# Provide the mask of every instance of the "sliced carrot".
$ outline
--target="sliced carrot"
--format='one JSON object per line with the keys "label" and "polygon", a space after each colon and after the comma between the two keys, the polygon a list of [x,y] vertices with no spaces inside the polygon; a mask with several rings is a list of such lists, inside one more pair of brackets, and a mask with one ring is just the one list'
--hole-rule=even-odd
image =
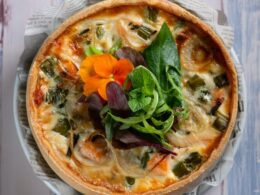
{"label": "sliced carrot", "polygon": [[66,66],[67,67],[65,67],[69,75],[73,77],[77,74],[77,69],[73,62],[69,61],[67,61]]}
{"label": "sliced carrot", "polygon": [[158,168],[159,168],[164,171],[167,172],[167,171],[169,167],[167,160],[168,159],[164,159],[164,161],[163,159],[159,165],[158,164]]}
{"label": "sliced carrot", "polygon": [[151,170],[152,171],[157,174],[163,174],[168,171],[169,167],[168,160],[167,162],[167,157],[156,154],[148,161],[148,166]]}
{"label": "sliced carrot", "polygon": [[59,63],[58,69],[61,73],[65,73],[66,77],[69,78],[75,78],[77,75],[78,70],[74,63],[73,62],[69,60],[59,59],[61,63]]}
{"label": "sliced carrot", "polygon": [[113,55],[108,54],[104,54],[102,55],[96,56],[95,62],[94,63],[94,67],[96,74],[102,77],[107,78],[111,77],[111,76],[113,73],[114,68],[117,63],[117,59],[112,56]]}

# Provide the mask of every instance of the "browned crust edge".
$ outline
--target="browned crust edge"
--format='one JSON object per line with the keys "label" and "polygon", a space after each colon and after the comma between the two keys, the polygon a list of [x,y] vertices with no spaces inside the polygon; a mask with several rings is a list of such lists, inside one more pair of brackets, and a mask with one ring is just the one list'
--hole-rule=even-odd
{"label": "browned crust edge", "polygon": [[219,47],[225,59],[230,77],[232,87],[230,121],[228,127],[221,140],[217,148],[213,150],[210,156],[199,169],[191,174],[187,177],[162,189],[152,190],[142,194],[162,194],[174,192],[170,194],[180,194],[188,191],[195,187],[214,166],[221,156],[230,137],[235,124],[237,112],[238,92],[237,76],[234,64],[228,51],[225,47],[224,43],[214,31],[213,29],[198,18],[179,6],[166,0],[107,0],[86,8],[76,14],[68,19],[51,34],[44,43],[36,55],[29,74],[27,86],[26,98],[27,114],[32,132],[38,146],[44,158],[52,169],[65,181],[79,191],[85,194],[96,194],[100,193],[105,194],[119,194],[117,193],[113,193],[105,187],[100,186],[96,186],[85,181],[78,175],[74,172],[63,162],[56,156],[49,142],[44,138],[42,128],[36,122],[36,108],[33,102],[33,93],[36,85],[38,69],[37,64],[44,57],[44,53],[50,44],[59,36],[63,33],[66,28],[80,20],[103,10],[118,6],[143,5],[150,5],[191,22],[207,33]]}

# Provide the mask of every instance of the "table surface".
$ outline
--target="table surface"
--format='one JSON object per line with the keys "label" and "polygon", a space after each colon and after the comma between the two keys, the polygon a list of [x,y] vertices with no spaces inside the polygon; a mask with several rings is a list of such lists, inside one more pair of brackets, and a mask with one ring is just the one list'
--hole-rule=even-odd
{"label": "table surface", "polygon": [[[260,0],[203,0],[211,6],[219,10],[223,10],[226,14],[230,25],[234,27],[235,35],[234,48],[244,68],[248,98],[248,119],[239,150],[235,158],[235,162],[231,172],[226,180],[218,187],[211,190],[206,194],[215,195],[249,195],[260,194],[260,120],[257,118],[260,117],[259,107],[260,101],[260,67]],[[2,110],[1,122],[0,141],[0,160],[1,164],[0,169],[0,194],[5,195],[14,195],[19,194],[23,195],[46,194],[51,194],[48,189],[34,174],[22,151],[15,129],[12,108],[12,102],[14,81],[17,64],[23,48],[23,36],[26,20],[34,11],[43,7],[60,3],[63,0],[0,0],[0,79],[0,95],[2,95],[0,106],[0,110]]]}

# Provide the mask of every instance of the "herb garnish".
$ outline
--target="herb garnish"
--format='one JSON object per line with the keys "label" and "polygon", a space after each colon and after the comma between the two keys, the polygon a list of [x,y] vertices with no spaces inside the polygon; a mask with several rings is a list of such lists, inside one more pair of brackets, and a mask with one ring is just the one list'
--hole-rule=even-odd
{"label": "herb garnish", "polygon": [[145,40],[147,40],[158,31],[154,30],[153,30],[150,28],[142,25],[138,28],[137,33],[138,35]]}
{"label": "herb garnish", "polygon": [[91,29],[87,28],[83,30],[78,34],[81,36],[87,34],[90,30]]}
{"label": "herb garnish", "polygon": [[[138,66],[133,72],[129,74],[129,79],[132,84],[132,88],[127,92],[128,98],[128,105],[132,112],[131,116],[124,118],[120,115],[113,114],[111,111],[108,111],[108,115],[110,115],[114,121],[118,123],[122,123],[124,126],[127,125],[132,128],[139,132],[151,135],[161,144],[167,147],[171,147],[170,146],[165,139],[165,135],[172,125],[174,120],[174,114],[172,110],[166,103],[163,99],[159,100],[159,96],[162,92],[157,80],[153,74],[146,68],[142,66]],[[114,97],[113,96],[108,96],[108,102],[110,98]],[[114,99],[121,99],[123,98],[112,98]],[[116,94],[115,92],[110,94]]]}
{"label": "herb garnish", "polygon": [[48,77],[52,77],[55,76],[55,72],[54,69],[58,62],[57,58],[53,57],[50,57],[48,58],[41,63],[40,68]]}
{"label": "herb garnish", "polygon": [[197,152],[191,152],[188,157],[182,161],[181,161],[173,168],[173,172],[177,177],[181,178],[185,176],[195,169],[200,165],[203,160],[203,157]]}
{"label": "herb garnish", "polygon": [[116,38],[118,39],[114,40],[112,47],[109,49],[109,53],[113,55],[114,55],[116,51],[120,49],[122,46],[122,42],[121,38]]}
{"label": "herb garnish", "polygon": [[135,178],[131,177],[127,177],[125,178],[127,186],[131,186],[134,185],[135,181]]}
{"label": "herb garnish", "polygon": [[219,88],[221,88],[225,86],[229,85],[229,82],[226,74],[221,74],[219,75],[215,77],[214,76],[214,81],[215,85]]}
{"label": "herb garnish", "polygon": [[175,41],[169,28],[165,22],[161,28],[161,29],[156,38],[151,44],[151,45],[144,50],[144,57],[148,65],[148,69],[155,75],[162,90],[162,94],[167,103],[171,108],[175,107],[179,107],[184,108],[184,104],[183,97],[181,89],[181,83],[180,79],[181,75],[180,59],[179,58],[177,46]]}
{"label": "herb garnish", "polygon": [[157,20],[159,10],[155,8],[151,7],[148,7],[146,8],[144,13],[145,17],[146,18],[151,21],[154,22],[158,21]]}
{"label": "herb garnish", "polygon": [[[122,137],[116,139],[123,144],[136,147],[142,145],[153,146],[168,154],[172,152],[167,149],[172,147],[168,142],[165,135],[169,131],[173,124],[175,116],[186,113],[181,87],[181,80],[180,82],[181,73],[179,57],[177,47],[168,26],[164,23],[158,35],[151,45],[146,48],[144,52],[144,57],[146,61],[147,67],[140,65],[135,68],[128,76],[126,80],[123,89],[118,83],[111,81],[106,87],[106,93],[108,104],[104,107],[100,113],[107,137],[110,141],[120,132],[134,132],[140,134],[142,138],[147,138],[147,142],[140,139],[130,139],[131,136]],[[129,82],[132,85],[128,86]]]}
{"label": "herb garnish", "polygon": [[67,136],[68,135],[68,131],[69,131],[71,127],[68,119],[66,118],[62,118],[58,120],[55,126],[52,130],[59,133],[64,136]]}
{"label": "herb garnish", "polygon": [[146,26],[142,25],[139,25],[133,24],[131,21],[128,25],[130,29],[130,30],[135,31],[137,32],[138,36],[140,36],[142,39],[147,40],[153,35],[157,32],[157,31],[150,28]]}
{"label": "herb garnish", "polygon": [[105,31],[103,27],[102,28],[102,24],[97,24],[96,31],[96,36],[98,39],[102,39],[104,37]]}
{"label": "herb garnish", "polygon": [[147,149],[149,150],[145,151],[141,159],[141,166],[144,170],[146,168],[147,164],[147,163],[150,159],[150,154],[154,152],[153,151],[152,149]]}
{"label": "herb garnish", "polygon": [[96,54],[100,55],[98,54],[103,54],[103,51],[91,45],[88,45],[84,50],[85,55],[88,56],[94,55]]}
{"label": "herb garnish", "polygon": [[48,104],[52,104],[59,108],[65,107],[64,106],[67,100],[66,98],[69,92],[69,90],[67,89],[65,89],[57,87],[55,88],[50,88],[47,93],[45,99],[45,100]]}

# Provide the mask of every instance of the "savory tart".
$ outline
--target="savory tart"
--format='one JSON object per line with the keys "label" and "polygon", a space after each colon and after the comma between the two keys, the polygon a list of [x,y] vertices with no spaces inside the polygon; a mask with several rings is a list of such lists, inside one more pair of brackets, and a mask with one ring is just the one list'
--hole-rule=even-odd
{"label": "savory tart", "polygon": [[176,5],[167,1],[158,0],[108,0],[89,7],[68,19],[45,41],[34,60],[29,75],[27,89],[27,109],[29,121],[34,137],[46,161],[58,175],[76,189],[84,193],[94,192],[99,193],[130,194],[171,193],[180,194],[193,188],[210,170],[220,157],[233,129],[237,111],[237,78],[233,63],[223,43],[210,27],[188,12]]}

